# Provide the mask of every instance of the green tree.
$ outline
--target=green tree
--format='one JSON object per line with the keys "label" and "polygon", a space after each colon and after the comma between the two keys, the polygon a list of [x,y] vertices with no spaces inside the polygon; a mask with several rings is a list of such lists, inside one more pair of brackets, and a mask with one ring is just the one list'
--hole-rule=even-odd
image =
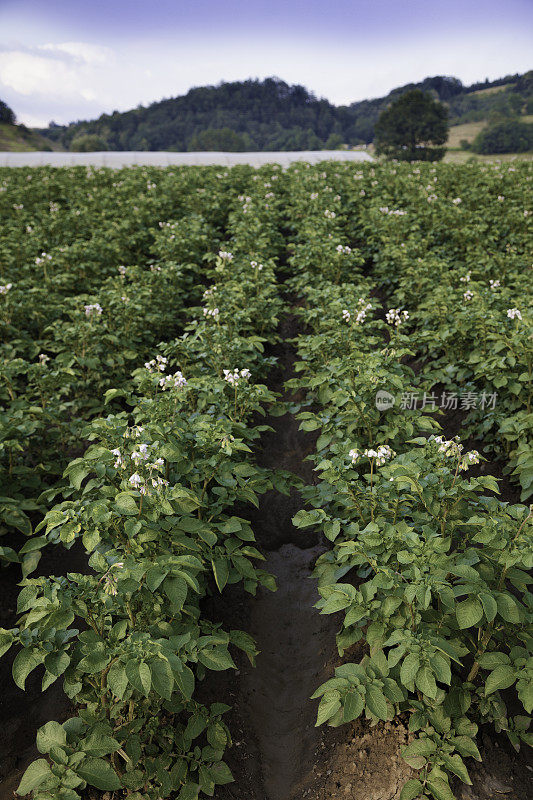
{"label": "green tree", "polygon": [[105,140],[100,136],[93,134],[83,134],[72,139],[70,146],[70,150],[76,152],[93,152],[104,151],[108,149]]}
{"label": "green tree", "polygon": [[245,150],[245,140],[241,135],[227,127],[218,129],[209,128],[196,134],[190,141],[188,150],[192,151],[216,151],[237,152]]}
{"label": "green tree", "polygon": [[377,154],[400,160],[412,161],[419,160],[431,161],[439,160],[444,156],[448,130],[448,112],[446,107],[437,101],[429,94],[417,89],[403,93],[380,114],[375,127],[375,142]]}
{"label": "green tree", "polygon": [[336,133],[332,133],[328,138],[324,146],[324,149],[329,150],[335,150],[342,149],[343,143],[343,138],[340,134]]}
{"label": "green tree", "polygon": [[477,153],[482,154],[518,153],[533,150],[533,124],[521,122],[515,119],[501,122],[484,129],[477,135],[472,144],[472,150]]}
{"label": "green tree", "polygon": [[4,102],[0,100],[0,123],[15,125],[16,121],[15,115],[12,109]]}

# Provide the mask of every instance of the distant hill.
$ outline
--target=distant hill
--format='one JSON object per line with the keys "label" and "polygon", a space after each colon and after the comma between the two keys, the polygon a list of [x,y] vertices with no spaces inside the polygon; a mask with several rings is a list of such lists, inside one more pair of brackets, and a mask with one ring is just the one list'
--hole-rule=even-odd
{"label": "distant hill", "polygon": [[0,151],[22,152],[50,150],[58,148],[52,147],[50,141],[34,131],[29,129],[22,125],[10,124],[0,122]]}
{"label": "distant hill", "polygon": [[337,108],[326,100],[320,100],[301,86],[291,86],[275,77],[263,81],[249,80],[191,89],[186,95],[163,101],[122,113],[103,114],[99,119],[88,122],[77,122],[65,127],[53,126],[39,132],[66,148],[77,147],[76,140],[87,135],[96,135],[112,150],[287,150],[322,149],[333,134],[330,144],[335,146],[345,138],[351,119],[350,110]]}
{"label": "distant hill", "polygon": [[448,105],[451,125],[496,122],[533,113],[533,71],[465,87],[457,78],[442,76],[429,77],[420,82],[396,88],[384,97],[354,103],[348,106],[336,106],[298,85],[290,85],[279,79],[249,80],[191,89],[187,94],[121,113],[105,114],[93,121],[78,121],[66,126],[51,125],[36,132],[48,140],[56,149],[161,150],[185,151],[190,150],[266,151],[335,148],[344,145],[352,146],[372,143],[375,123],[382,110],[402,93],[413,88],[421,88]]}
{"label": "distant hill", "polygon": [[406,85],[393,90],[386,97],[354,103],[349,107],[355,116],[354,133],[369,143],[373,138],[373,127],[382,110],[392,101],[406,91],[417,88],[430,92],[448,106],[450,126],[455,126],[470,123],[482,123],[479,128],[488,123],[509,119],[515,116],[533,114],[533,70],[522,75],[518,74],[466,87],[456,78],[440,76],[427,78],[420,82]]}
{"label": "distant hill", "polygon": [[16,121],[16,117],[14,112],[5,102],[0,99],[0,151],[6,151],[23,152],[39,150],[51,150],[52,148],[49,141],[23,125],[18,125]]}

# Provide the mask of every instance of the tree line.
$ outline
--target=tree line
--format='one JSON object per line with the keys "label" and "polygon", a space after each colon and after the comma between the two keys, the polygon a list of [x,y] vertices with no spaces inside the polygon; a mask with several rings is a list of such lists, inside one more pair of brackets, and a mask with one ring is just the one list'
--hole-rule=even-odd
{"label": "tree line", "polygon": [[93,121],[79,121],[66,126],[52,125],[39,132],[66,149],[155,150],[185,151],[190,150],[296,150],[338,148],[342,143],[350,146],[368,144],[374,140],[376,123],[381,113],[393,102],[409,90],[419,89],[447,105],[450,124],[476,117],[485,119],[492,111],[496,116],[507,118],[531,103],[533,76],[533,71],[523,76],[510,76],[483,87],[510,84],[510,88],[487,94],[473,93],[456,78],[444,76],[429,77],[417,84],[411,84],[394,90],[386,97],[354,103],[348,106],[336,106],[299,85],[290,85],[277,78],[241,81],[191,89],[187,94],[121,113],[105,114]]}
{"label": "tree line", "polygon": [[[339,106],[318,98],[301,85],[290,85],[277,78],[241,81],[191,89],[187,94],[121,113],[104,114],[94,121],[79,121],[63,126],[53,123],[38,132],[61,149],[83,151],[105,150],[236,151],[316,150],[368,144],[376,140],[379,118],[402,97],[416,91],[445,106],[449,124],[488,119],[490,128],[507,123],[506,136],[499,135],[497,148],[509,146],[519,138],[523,145],[525,133],[523,127],[516,131],[521,116],[533,113],[533,70],[523,75],[514,75],[465,88],[458,78],[443,76],[429,77],[420,82],[395,89],[385,97]],[[14,123],[14,113],[0,100],[0,121]],[[494,137],[490,136],[473,147],[489,148]],[[485,92],[479,89],[498,89]]]}

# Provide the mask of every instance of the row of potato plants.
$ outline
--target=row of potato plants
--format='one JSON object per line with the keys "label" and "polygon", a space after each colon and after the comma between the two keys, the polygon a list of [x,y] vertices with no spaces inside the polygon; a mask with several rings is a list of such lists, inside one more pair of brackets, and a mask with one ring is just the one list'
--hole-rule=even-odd
{"label": "row of potato plants", "polygon": [[465,435],[483,442],[484,451],[503,460],[505,472],[520,485],[522,502],[533,495],[533,299],[531,277],[531,254],[533,247],[532,215],[527,205],[533,175],[530,163],[524,162],[510,165],[470,165],[461,169],[421,165],[414,169],[399,164],[380,171],[378,186],[364,197],[367,207],[359,233],[365,238],[365,248],[374,261],[374,277],[394,305],[409,309],[417,334],[415,355],[429,392],[454,394],[467,416],[463,424]]}
{"label": "row of potato plants", "polygon": [[19,554],[20,533],[31,538],[35,522],[58,493],[65,464],[85,449],[82,432],[87,422],[103,413],[105,390],[127,384],[134,365],[146,360],[155,344],[181,331],[184,309],[199,299],[203,255],[218,244],[227,220],[227,209],[248,178],[242,169],[230,178],[213,170],[164,170],[54,169],[0,171],[0,209],[4,222],[0,254],[0,470],[0,535],[9,534],[9,542],[0,549],[1,562],[22,561],[25,574],[35,568],[39,553],[29,541]]}
{"label": "row of potato plants", "polygon": [[280,245],[277,207],[262,185],[249,181],[248,190],[230,206],[226,239],[216,255],[206,254],[204,269],[215,281],[203,293],[202,306],[190,308],[184,333],[163,345],[134,371],[131,382],[106,390],[105,403],[121,403],[120,408],[89,422],[82,432],[89,449],[69,464],[64,474],[70,483],[61,500],[48,511],[30,541],[35,551],[53,545],[69,548],[80,541],[88,554],[88,571],[57,577],[25,577],[18,601],[18,627],[0,632],[0,653],[17,646],[12,677],[21,689],[34,669],[41,668],[43,691],[60,678],[76,713],[65,722],[49,721],[37,733],[37,746],[42,756],[27,767],[17,794],[33,793],[34,800],[76,800],[91,787],[133,800],[152,800],[172,796],[185,800],[214,795],[216,786],[233,780],[223,757],[231,738],[222,717],[229,708],[221,702],[202,704],[197,686],[210,672],[236,668],[229,647],[241,648],[253,662],[256,650],[251,636],[213,622],[202,612],[203,599],[239,581],[253,594],[259,584],[274,590],[274,579],[256,564],[262,560],[245,509],[270,487],[287,492],[291,477],[257,467],[250,456],[252,444],[265,427],[256,422],[274,395],[259,381],[272,362],[265,352],[266,335],[272,339],[280,306],[273,263]]}
{"label": "row of potato plants", "polygon": [[[373,724],[407,714],[412,740],[401,755],[419,773],[404,785],[401,799],[453,800],[450,777],[471,783],[465,758],[481,759],[476,740],[479,724],[488,723],[505,732],[514,746],[533,741],[528,731],[533,703],[533,603],[529,588],[533,563],[532,513],[526,506],[499,501],[497,481],[490,474],[474,478],[468,470],[483,458],[476,450],[466,452],[459,438],[449,440],[442,435],[432,407],[414,409],[399,403],[376,407],[378,392],[400,397],[432,386],[409,366],[417,356],[420,323],[402,303],[391,308],[376,296],[376,285],[398,277],[390,260],[386,268],[379,252],[370,254],[364,237],[377,230],[372,242],[382,243],[382,234],[361,181],[396,186],[396,166],[362,172],[333,166],[304,170],[292,184],[288,223],[291,227],[291,287],[302,297],[299,313],[305,332],[298,339],[297,376],[288,387],[305,391],[305,399],[296,409],[302,430],[319,432],[314,459],[319,480],[302,491],[307,507],[294,517],[296,527],[319,526],[332,547],[316,562],[315,571],[321,598],[317,605],[322,614],[342,613],[342,626],[336,639],[343,662],[313,696],[320,699],[317,724],[341,725],[364,715]],[[366,277],[371,254],[379,265]],[[468,185],[469,172],[454,177]],[[396,191],[403,199],[405,190],[401,181]],[[356,179],[357,197],[348,182]]]}

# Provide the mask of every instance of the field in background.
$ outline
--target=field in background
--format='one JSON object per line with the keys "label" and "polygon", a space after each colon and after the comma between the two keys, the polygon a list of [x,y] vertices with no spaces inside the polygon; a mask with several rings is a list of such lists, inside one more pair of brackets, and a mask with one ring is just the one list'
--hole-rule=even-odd
{"label": "field in background", "polygon": [[476,92],[472,92],[471,94],[479,96],[493,94],[507,89],[514,84],[508,83],[502,85],[489,87],[484,89],[477,90]]}
{"label": "field in background", "polygon": [[[467,150],[461,149],[461,141],[465,140],[472,143],[475,138],[488,124],[487,120],[472,122],[457,125],[450,126],[447,146],[448,148],[444,161],[448,163],[463,163],[471,158],[478,160],[501,160],[505,161],[516,158],[520,158],[526,160],[531,160],[533,153],[486,155],[479,155]],[[504,87],[491,87],[485,90],[481,90],[475,94],[486,93],[492,93]],[[533,122],[533,115],[520,116],[520,122],[529,123]]]}
{"label": "field in background", "polygon": [[450,148],[457,149],[461,149],[461,140],[467,140],[470,144],[480,131],[486,126],[487,122],[484,120],[480,121],[467,123],[456,125],[450,127],[447,145]]}
{"label": "field in background", "polygon": [[466,150],[448,150],[443,160],[446,163],[453,163],[460,164],[465,163],[470,160],[489,162],[493,163],[498,162],[507,162],[516,160],[527,161],[533,160],[533,153],[486,155],[476,154]]}

